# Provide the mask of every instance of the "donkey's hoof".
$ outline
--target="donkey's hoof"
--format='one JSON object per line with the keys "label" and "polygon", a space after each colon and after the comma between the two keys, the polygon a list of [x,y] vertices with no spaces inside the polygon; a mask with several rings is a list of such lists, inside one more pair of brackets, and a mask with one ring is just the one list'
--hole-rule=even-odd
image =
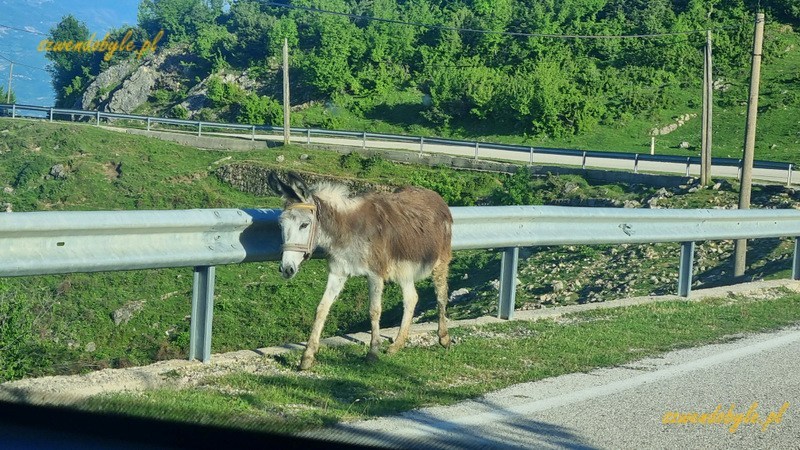
{"label": "donkey's hoof", "polygon": [[379,359],[379,355],[375,352],[371,351],[367,353],[366,358],[366,362],[372,364],[377,363]]}
{"label": "donkey's hoof", "polygon": [[439,344],[446,349],[449,349],[451,345],[451,339],[449,335],[444,335],[446,336],[440,336],[439,339]]}
{"label": "donkey's hoof", "polygon": [[402,347],[402,345],[397,345],[396,343],[391,345],[387,348],[386,353],[390,355],[395,353],[401,349]]}

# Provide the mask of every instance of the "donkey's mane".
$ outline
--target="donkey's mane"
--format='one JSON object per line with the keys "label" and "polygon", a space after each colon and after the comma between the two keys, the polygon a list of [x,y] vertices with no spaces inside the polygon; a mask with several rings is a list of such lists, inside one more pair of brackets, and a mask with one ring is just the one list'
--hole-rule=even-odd
{"label": "donkey's mane", "polygon": [[321,182],[311,186],[311,191],[313,195],[333,208],[342,212],[348,211],[354,209],[361,203],[362,199],[360,196],[353,196],[348,187],[339,183],[325,182]]}

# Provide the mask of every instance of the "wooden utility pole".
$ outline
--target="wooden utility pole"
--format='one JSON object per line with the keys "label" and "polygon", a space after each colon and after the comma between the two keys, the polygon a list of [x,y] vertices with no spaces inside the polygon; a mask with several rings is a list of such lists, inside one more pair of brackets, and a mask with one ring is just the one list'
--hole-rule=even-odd
{"label": "wooden utility pole", "polygon": [[284,145],[288,145],[290,142],[290,103],[289,80],[288,42],[286,37],[283,44],[283,95],[284,117],[283,123],[284,137]]}
{"label": "wooden utility pole", "polygon": [[713,76],[711,50],[711,31],[707,29],[707,41],[705,50],[704,69],[703,98],[703,127],[701,141],[702,141],[701,160],[701,185],[705,186],[710,183],[711,177],[712,128],[713,106]]}
{"label": "wooden utility pole", "polygon": [[12,76],[13,72],[13,61],[10,65],[9,72],[8,87],[6,99],[6,103],[10,103],[11,93]]}
{"label": "wooden utility pole", "polygon": [[[758,100],[760,77],[760,68],[762,55],[764,22],[764,13],[756,13],[750,86],[743,159],[742,164],[739,202],[738,209],[749,209],[751,197],[752,177]],[[738,277],[744,275],[746,264],[746,239],[736,240],[735,253],[734,276]]]}

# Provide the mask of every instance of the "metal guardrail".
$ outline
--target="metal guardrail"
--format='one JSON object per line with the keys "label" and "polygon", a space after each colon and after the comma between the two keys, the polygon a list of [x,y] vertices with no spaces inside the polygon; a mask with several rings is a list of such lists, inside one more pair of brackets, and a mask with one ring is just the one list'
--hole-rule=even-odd
{"label": "metal guardrail", "polygon": [[[278,222],[281,210],[231,209],[196,209],[169,211],[33,212],[0,214],[0,276],[17,276],[177,267],[194,267],[189,359],[210,359],[215,266],[243,262],[280,260],[281,238]],[[498,207],[453,207],[453,250],[502,249],[499,302],[499,317],[507,319],[513,318],[515,298],[518,249],[525,246],[675,242],[681,244],[678,293],[687,297],[691,290],[694,241],[800,236],[800,210],[708,210],[630,209],[540,206],[502,206]],[[800,280],[800,252],[796,238],[792,278]]]}
{"label": "metal guardrail", "polygon": [[[410,136],[363,132],[343,131],[308,128],[297,128],[291,127],[289,132],[305,136],[307,144],[311,143],[311,136],[330,136],[345,137],[361,140],[362,147],[366,149],[368,139],[382,139],[419,145],[419,152],[423,152],[425,144],[439,144],[464,147],[474,149],[474,157],[478,160],[480,149],[502,150],[529,154],[529,160],[532,165],[536,154],[570,156],[581,159],[584,169],[588,158],[632,161],[632,171],[638,172],[638,162],[643,161],[685,164],[685,173],[688,177],[691,165],[700,166],[701,159],[695,156],[655,155],[636,153],[597,151],[515,145],[418,136]],[[148,132],[154,124],[164,124],[191,127],[197,130],[197,135],[201,136],[204,128],[240,130],[250,131],[250,139],[255,141],[256,131],[283,134],[283,126],[249,125],[177,119],[72,109],[0,103],[0,112],[4,111],[12,117],[23,117],[20,111],[31,111],[44,113],[51,122],[56,115],[78,116],[94,118],[97,125],[104,119],[125,119],[145,122]],[[753,167],[757,169],[769,169],[787,172],[786,183],[791,186],[793,163],[755,160]],[[742,159],[712,157],[711,166],[737,167],[741,170]]]}

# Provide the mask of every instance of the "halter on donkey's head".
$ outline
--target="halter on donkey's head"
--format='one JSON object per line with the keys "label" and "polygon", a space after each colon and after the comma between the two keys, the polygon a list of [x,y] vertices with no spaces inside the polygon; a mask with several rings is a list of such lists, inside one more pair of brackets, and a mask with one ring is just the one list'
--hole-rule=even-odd
{"label": "halter on donkey's head", "polygon": [[[271,173],[268,178],[269,185],[275,192],[281,195],[286,202],[284,213],[281,218],[281,228],[284,242],[282,246],[283,254],[281,260],[280,271],[285,278],[292,278],[299,270],[300,264],[311,257],[315,247],[318,230],[318,206],[310,190],[303,180],[296,174],[290,172],[285,183],[275,173]],[[289,221],[290,217],[297,218],[297,216],[285,214],[293,210],[305,210],[310,212],[312,216],[310,222]],[[310,225],[307,236],[304,231]]]}
{"label": "halter on donkey's head", "polygon": [[300,209],[310,210],[314,219],[311,223],[311,229],[307,241],[304,243],[290,242],[284,242],[282,246],[282,251],[296,251],[304,253],[304,260],[309,259],[314,249],[318,225],[318,219],[316,215],[317,208],[316,204],[300,203],[295,203],[286,207],[285,210]]}

